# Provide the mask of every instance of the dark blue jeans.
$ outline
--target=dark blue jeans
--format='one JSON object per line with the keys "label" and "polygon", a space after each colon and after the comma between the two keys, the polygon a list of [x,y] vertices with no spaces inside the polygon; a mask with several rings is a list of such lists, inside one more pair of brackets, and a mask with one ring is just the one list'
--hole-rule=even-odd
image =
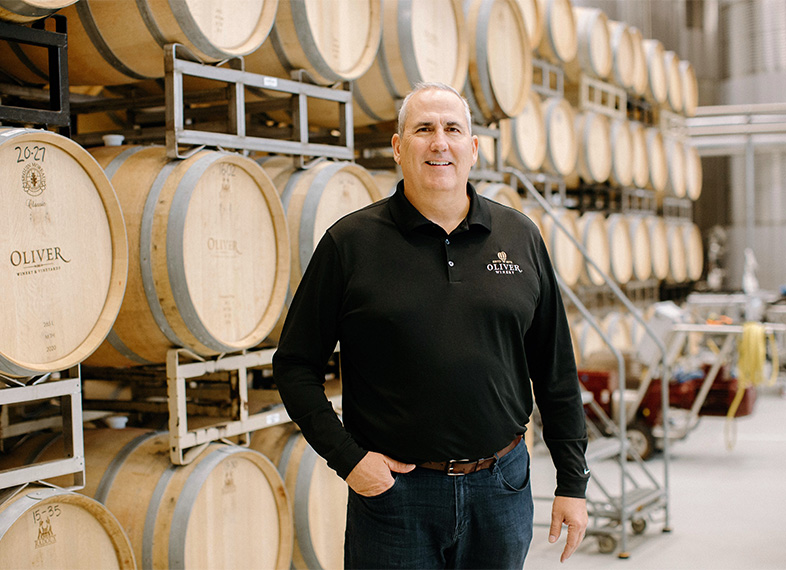
{"label": "dark blue jeans", "polygon": [[375,497],[363,497],[349,490],[345,546],[345,569],[377,569],[406,568],[423,570],[438,568],[495,569],[500,568],[521,570],[532,538],[533,506],[529,477],[529,456],[523,440],[516,448],[501,458],[492,468],[461,476],[450,476],[434,470],[418,468],[407,474],[395,474],[395,483],[390,489]]}

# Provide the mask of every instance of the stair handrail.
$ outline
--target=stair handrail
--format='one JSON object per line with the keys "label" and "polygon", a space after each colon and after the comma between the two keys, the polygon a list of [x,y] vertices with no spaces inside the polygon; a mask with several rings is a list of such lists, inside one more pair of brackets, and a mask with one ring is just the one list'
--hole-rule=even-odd
{"label": "stair handrail", "polygon": [[[570,240],[577,248],[587,262],[599,273],[615,295],[642,326],[645,333],[654,341],[660,352],[661,358],[663,377],[661,384],[662,412],[661,420],[664,428],[663,447],[664,466],[665,520],[665,529],[670,529],[668,502],[669,479],[668,475],[669,469],[668,405],[669,401],[668,385],[671,377],[670,368],[667,359],[667,349],[665,343],[645,321],[624,293],[590,256],[585,246],[570,232],[566,228],[554,213],[552,206],[539,192],[523,172],[513,167],[503,166],[500,170],[514,178],[522,185],[527,192],[551,218],[555,224]],[[621,437],[625,440],[625,428],[627,424],[627,408],[622,390],[619,394],[619,401]],[[624,381],[624,375],[620,375],[620,381]],[[568,289],[562,281],[563,290]],[[575,296],[571,289],[569,297]],[[613,350],[615,349],[606,341]]]}

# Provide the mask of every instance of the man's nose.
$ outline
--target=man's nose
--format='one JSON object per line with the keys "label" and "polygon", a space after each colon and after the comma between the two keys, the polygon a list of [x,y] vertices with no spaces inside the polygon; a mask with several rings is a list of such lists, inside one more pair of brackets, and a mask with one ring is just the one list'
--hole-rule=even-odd
{"label": "man's nose", "polygon": [[447,139],[445,133],[440,129],[435,130],[431,140],[431,149],[434,151],[442,151],[447,149]]}

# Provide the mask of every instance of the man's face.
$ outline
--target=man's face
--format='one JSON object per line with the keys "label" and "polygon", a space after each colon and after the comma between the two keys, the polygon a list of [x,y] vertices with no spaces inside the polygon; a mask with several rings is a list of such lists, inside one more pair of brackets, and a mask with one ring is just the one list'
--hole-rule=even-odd
{"label": "man's face", "polygon": [[470,134],[470,127],[467,123],[462,101],[453,93],[441,90],[429,89],[415,94],[409,102],[407,117],[401,136],[394,134],[392,140],[395,161],[401,166],[405,184],[405,191],[445,191],[458,190],[465,192],[470,169],[477,161],[478,139]]}

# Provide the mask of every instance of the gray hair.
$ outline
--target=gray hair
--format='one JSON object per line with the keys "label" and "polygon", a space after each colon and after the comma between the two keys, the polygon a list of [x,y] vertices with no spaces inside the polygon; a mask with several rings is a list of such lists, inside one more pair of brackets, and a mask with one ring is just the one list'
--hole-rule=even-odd
{"label": "gray hair", "polygon": [[403,131],[408,112],[408,105],[411,98],[418,92],[428,90],[437,90],[449,92],[455,94],[461,101],[464,107],[465,117],[469,130],[470,136],[472,132],[472,124],[470,108],[466,99],[462,96],[460,92],[451,86],[440,82],[421,82],[416,84],[403,101],[398,114],[398,121],[397,132],[399,136],[403,136]]}

